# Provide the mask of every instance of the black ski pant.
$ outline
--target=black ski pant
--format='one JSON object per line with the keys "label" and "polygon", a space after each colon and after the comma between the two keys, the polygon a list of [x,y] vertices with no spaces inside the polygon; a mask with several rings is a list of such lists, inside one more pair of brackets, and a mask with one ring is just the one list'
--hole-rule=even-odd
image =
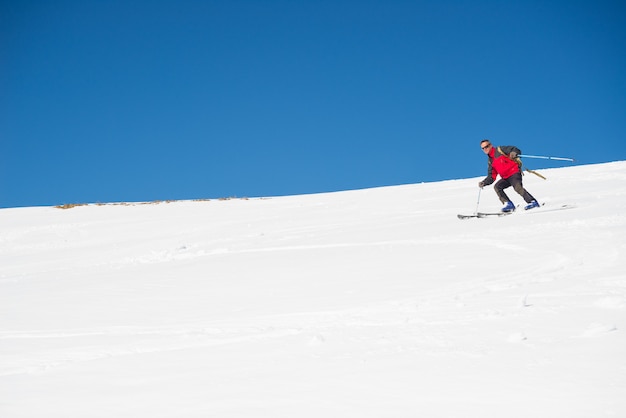
{"label": "black ski pant", "polygon": [[501,178],[494,186],[494,189],[501,202],[505,204],[511,200],[509,198],[503,190],[507,188],[513,186],[514,190],[528,203],[529,203],[536,199],[523,187],[522,180],[522,173],[517,173],[505,179]]}

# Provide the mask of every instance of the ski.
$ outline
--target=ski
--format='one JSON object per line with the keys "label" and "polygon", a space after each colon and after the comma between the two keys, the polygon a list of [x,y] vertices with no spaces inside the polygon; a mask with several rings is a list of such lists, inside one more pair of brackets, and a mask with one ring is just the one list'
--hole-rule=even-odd
{"label": "ski", "polygon": [[552,206],[545,207],[545,203],[542,203],[540,207],[528,210],[522,210],[507,212],[479,212],[472,214],[458,214],[457,217],[462,220],[466,219],[477,218],[500,217],[510,215],[516,213],[521,213],[526,214],[547,212],[560,210],[571,209],[576,207],[576,205],[566,204],[561,205],[552,207]]}
{"label": "ski", "polygon": [[469,215],[459,214],[456,216],[460,219],[480,218],[495,217],[500,217],[512,214],[513,212],[480,212],[473,214]]}
{"label": "ski", "polygon": [[457,217],[462,220],[467,219],[473,218],[477,218],[478,217],[475,213],[475,215],[471,215],[457,214]]}
{"label": "ski", "polygon": [[547,206],[546,208],[545,204],[540,204],[542,205],[538,208],[532,210],[524,211],[523,213],[527,214],[536,213],[541,213],[561,210],[570,209],[576,208],[576,205],[569,204],[565,204],[557,206]]}

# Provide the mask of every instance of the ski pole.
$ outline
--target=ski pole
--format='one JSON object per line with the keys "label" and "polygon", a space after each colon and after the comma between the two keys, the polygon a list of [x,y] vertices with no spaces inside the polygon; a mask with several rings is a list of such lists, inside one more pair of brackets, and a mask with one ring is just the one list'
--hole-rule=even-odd
{"label": "ski pole", "polygon": [[480,199],[482,188],[479,188],[477,203],[475,213],[474,211],[475,216],[478,212],[479,205]]}
{"label": "ski pole", "polygon": [[519,155],[519,157],[542,159],[554,160],[567,161],[573,162],[576,161],[572,158],[560,157],[544,156],[524,155]]}

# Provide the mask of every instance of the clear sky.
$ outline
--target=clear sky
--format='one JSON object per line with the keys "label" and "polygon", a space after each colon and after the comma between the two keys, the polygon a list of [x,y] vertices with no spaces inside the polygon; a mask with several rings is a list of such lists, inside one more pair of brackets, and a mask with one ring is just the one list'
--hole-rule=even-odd
{"label": "clear sky", "polygon": [[[497,145],[517,145],[525,154],[574,157],[579,165],[626,159],[626,2],[615,0],[521,1],[267,0],[0,0],[0,208],[75,203],[289,195],[484,176],[487,162],[478,142],[488,137]],[[530,169],[570,164],[526,159]]]}

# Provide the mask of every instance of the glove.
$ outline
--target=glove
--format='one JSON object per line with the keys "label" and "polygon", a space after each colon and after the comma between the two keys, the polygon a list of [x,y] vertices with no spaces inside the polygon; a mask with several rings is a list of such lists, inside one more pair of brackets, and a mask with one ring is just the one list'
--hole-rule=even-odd
{"label": "glove", "polygon": [[481,189],[485,186],[484,181],[480,181],[478,184],[478,185]]}
{"label": "glove", "polygon": [[518,153],[514,151],[512,151],[509,155],[510,158],[514,160],[515,159],[518,157]]}

